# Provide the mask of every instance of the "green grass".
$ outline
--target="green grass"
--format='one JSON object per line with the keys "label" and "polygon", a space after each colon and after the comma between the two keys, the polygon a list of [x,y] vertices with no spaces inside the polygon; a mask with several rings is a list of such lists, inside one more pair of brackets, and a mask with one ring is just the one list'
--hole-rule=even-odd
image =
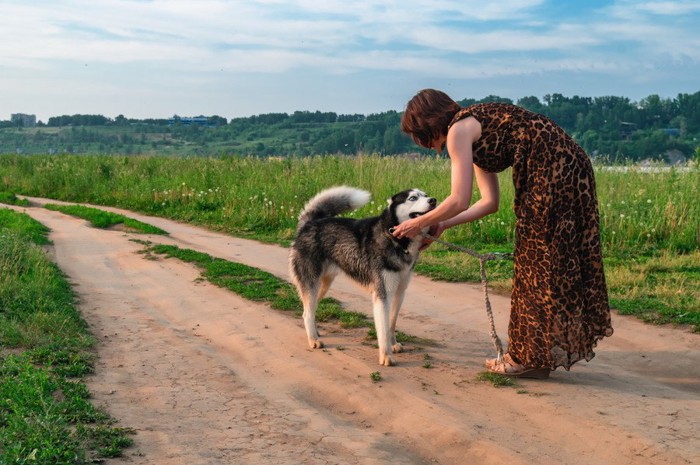
{"label": "green grass", "polygon": [[94,227],[106,229],[121,224],[134,231],[146,234],[167,234],[167,232],[159,228],[122,215],[95,208],[78,205],[69,205],[47,204],[43,206],[50,210],[57,211],[84,219],[90,222]]}
{"label": "green grass", "polygon": [[23,240],[35,244],[44,245],[49,243],[47,237],[49,230],[43,225],[35,221],[27,215],[17,214],[12,210],[5,208],[0,208],[0,230],[4,234],[12,234],[19,240]]}
{"label": "green grass", "polygon": [[511,377],[506,376],[496,373],[486,371],[478,374],[476,379],[479,381],[491,383],[495,387],[513,387],[517,386],[517,382]]}
{"label": "green grass", "polygon": [[0,463],[74,464],[91,462],[102,457],[116,457],[131,443],[130,429],[117,427],[107,414],[90,404],[90,394],[82,379],[92,372],[94,363],[93,339],[74,305],[74,296],[68,283],[58,268],[48,260],[40,245],[46,244],[46,229],[26,215],[0,208],[0,459]]}
{"label": "green grass", "polygon": [[4,191],[0,191],[0,203],[12,205],[22,206],[26,207],[29,206],[29,201],[25,199],[21,199],[17,197],[14,193]]}
{"label": "green grass", "polygon": [[[353,185],[373,192],[373,202],[349,216],[360,217],[378,214],[391,194],[408,187],[419,187],[441,200],[449,193],[449,162],[443,158],[408,158],[370,155],[355,157],[258,158],[242,157],[200,158],[144,156],[26,156],[0,155],[0,190],[72,201],[115,206],[204,226],[221,232],[286,245],[293,240],[298,212],[309,198],[323,188],[339,184]],[[651,321],[691,325],[699,332],[700,281],[686,263],[700,263],[700,168],[695,164],[685,169],[661,169],[650,172],[633,167],[618,171],[595,167],[606,270],[611,300],[616,308]],[[501,204],[498,212],[481,220],[446,231],[442,239],[484,252],[512,252],[514,225],[512,172],[500,173]],[[422,254],[416,272],[441,280],[479,282],[479,262],[468,255],[434,244]],[[512,261],[491,261],[487,265],[490,288],[507,296],[511,290]],[[653,279],[647,279],[635,271],[641,263],[658,263],[664,273],[653,271]]]}
{"label": "green grass", "polygon": [[[691,325],[700,331],[700,254],[696,253],[675,256],[668,253],[662,253],[651,256],[641,256],[625,259],[610,259],[608,265],[609,286],[611,297],[611,304],[623,314],[635,315],[648,322],[660,324],[678,322]],[[616,263],[616,260],[624,260],[624,265]]]}

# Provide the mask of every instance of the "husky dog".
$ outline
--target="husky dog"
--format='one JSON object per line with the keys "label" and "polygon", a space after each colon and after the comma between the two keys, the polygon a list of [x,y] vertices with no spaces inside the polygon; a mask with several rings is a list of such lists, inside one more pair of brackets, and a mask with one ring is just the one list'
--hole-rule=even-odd
{"label": "husky dog", "polygon": [[290,250],[290,273],[303,304],[303,318],[310,348],[322,348],[323,344],[319,339],[315,318],[318,302],[324,296],[337,274],[341,271],[360,284],[368,288],[372,295],[373,313],[379,348],[379,365],[394,366],[392,352],[400,352],[403,348],[396,341],[395,330],[398,314],[415,264],[418,258],[422,237],[396,239],[390,234],[389,230],[404,221],[424,214],[435,208],[437,201],[418,189],[406,190],[396,194],[388,202],[388,206],[379,216],[361,219],[339,218],[335,216],[362,207],[370,200],[369,192],[346,186],[336,186],[318,193],[306,204],[299,216],[296,238]]}

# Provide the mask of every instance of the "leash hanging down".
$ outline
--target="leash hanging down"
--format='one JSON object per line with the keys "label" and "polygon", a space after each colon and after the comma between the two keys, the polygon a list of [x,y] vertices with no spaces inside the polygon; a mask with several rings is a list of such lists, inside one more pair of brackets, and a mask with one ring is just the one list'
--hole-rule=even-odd
{"label": "leash hanging down", "polygon": [[506,253],[489,253],[483,254],[459,245],[442,240],[426,233],[422,236],[432,241],[463,252],[468,254],[480,260],[480,274],[484,295],[486,311],[489,318],[490,326],[490,335],[495,347],[497,354],[496,363],[500,363],[503,358],[503,349],[501,341],[497,334],[488,292],[487,278],[485,266],[485,262],[491,260],[495,260],[512,259],[512,254]]}

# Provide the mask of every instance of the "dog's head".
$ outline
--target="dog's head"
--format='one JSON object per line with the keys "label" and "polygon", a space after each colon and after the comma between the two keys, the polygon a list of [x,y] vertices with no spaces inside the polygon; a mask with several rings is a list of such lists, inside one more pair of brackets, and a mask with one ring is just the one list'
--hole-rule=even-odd
{"label": "dog's head", "polygon": [[389,208],[391,211],[395,224],[399,224],[409,219],[415,218],[429,212],[436,207],[437,203],[436,199],[428,196],[422,191],[418,189],[409,189],[396,194],[392,198],[388,200]]}

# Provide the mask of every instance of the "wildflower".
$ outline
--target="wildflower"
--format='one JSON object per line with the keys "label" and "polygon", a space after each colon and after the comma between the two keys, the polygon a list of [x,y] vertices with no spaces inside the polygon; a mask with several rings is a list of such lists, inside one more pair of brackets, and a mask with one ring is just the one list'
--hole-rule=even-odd
{"label": "wildflower", "polygon": [[652,200],[651,199],[647,199],[647,203],[650,204],[652,203]]}

